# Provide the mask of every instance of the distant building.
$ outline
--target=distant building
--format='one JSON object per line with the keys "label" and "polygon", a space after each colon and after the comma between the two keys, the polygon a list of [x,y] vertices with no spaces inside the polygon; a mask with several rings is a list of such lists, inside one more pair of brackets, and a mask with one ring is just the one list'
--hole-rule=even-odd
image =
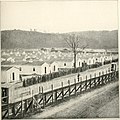
{"label": "distant building", "polygon": [[83,58],[77,58],[76,63],[76,67],[82,67],[83,60],[81,59]]}
{"label": "distant building", "polygon": [[73,68],[74,67],[74,63],[73,58],[65,58],[61,59],[58,59],[57,61],[58,67],[59,69],[64,68]]}
{"label": "distant building", "polygon": [[106,61],[112,61],[112,56],[110,55],[106,55],[105,58]]}
{"label": "distant building", "polygon": [[20,71],[21,75],[25,75],[34,74],[42,75],[45,74],[49,74],[50,73],[49,64],[43,61],[35,61],[31,62],[28,62],[24,64],[23,63],[20,69]]}
{"label": "distant building", "polygon": [[49,63],[50,73],[57,72],[58,72],[58,66],[57,62],[53,61],[50,61]]}
{"label": "distant building", "polygon": [[20,77],[19,74],[20,76],[19,72],[19,68],[13,67],[8,67],[2,66],[1,69],[1,82],[6,82],[6,83],[19,81],[20,79]]}
{"label": "distant building", "polygon": [[9,62],[2,62],[2,65],[8,67],[12,67],[13,66],[19,68],[20,72],[20,75],[26,75],[39,74],[37,75],[49,74],[50,72],[49,64],[43,61],[36,61],[30,62],[26,62],[20,61],[22,62],[17,62],[13,63]]}

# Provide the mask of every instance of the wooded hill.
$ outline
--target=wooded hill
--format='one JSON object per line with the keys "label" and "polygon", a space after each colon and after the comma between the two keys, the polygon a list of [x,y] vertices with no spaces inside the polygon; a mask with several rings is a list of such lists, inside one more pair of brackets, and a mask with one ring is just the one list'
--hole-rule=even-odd
{"label": "wooded hill", "polygon": [[[3,49],[8,48],[6,49],[23,48],[28,48],[32,49],[45,47],[49,48],[50,47],[69,47],[64,39],[67,35],[74,33],[60,33],[62,34],[56,33],[45,33],[33,31],[29,31],[15,30],[6,30],[1,32],[1,48]],[[82,45],[87,43],[89,46],[89,48],[95,48],[99,49],[104,48],[110,49],[108,48],[117,48],[118,46],[118,31],[116,30],[112,30],[114,31],[90,31],[78,32],[74,32],[75,35],[76,33],[80,38],[80,44]]]}

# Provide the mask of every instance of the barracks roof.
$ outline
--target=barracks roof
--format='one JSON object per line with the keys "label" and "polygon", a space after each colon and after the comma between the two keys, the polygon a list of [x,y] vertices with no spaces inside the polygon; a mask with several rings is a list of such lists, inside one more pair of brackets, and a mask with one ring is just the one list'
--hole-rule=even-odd
{"label": "barracks roof", "polygon": [[34,61],[32,62],[27,62],[22,65],[26,65],[35,66],[40,66],[44,64],[45,63],[47,62],[41,61]]}
{"label": "barracks roof", "polygon": [[4,66],[1,66],[1,71],[6,71],[12,68],[14,68],[19,69],[15,67],[6,66],[8,67]]}

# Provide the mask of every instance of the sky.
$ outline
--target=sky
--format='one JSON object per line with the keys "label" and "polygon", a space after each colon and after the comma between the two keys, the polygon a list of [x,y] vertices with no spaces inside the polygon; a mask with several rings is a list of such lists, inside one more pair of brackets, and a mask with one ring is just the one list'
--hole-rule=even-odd
{"label": "sky", "polygon": [[55,1],[42,1],[17,2],[2,2],[1,5],[1,29],[4,30],[16,29],[27,30],[34,30],[44,32],[53,32],[57,33],[81,31],[96,30],[113,30],[118,29],[118,24],[117,1],[57,1],[53,0]]}

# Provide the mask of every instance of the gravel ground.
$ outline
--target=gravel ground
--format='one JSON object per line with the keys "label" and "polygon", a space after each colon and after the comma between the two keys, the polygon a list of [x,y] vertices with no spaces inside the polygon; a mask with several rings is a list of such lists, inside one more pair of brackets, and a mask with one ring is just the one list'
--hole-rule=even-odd
{"label": "gravel ground", "polygon": [[53,107],[50,106],[50,107],[43,109],[45,110],[41,113],[39,113],[30,117],[31,118],[48,118],[46,119],[55,118],[53,119],[60,118],[95,118],[118,118],[119,116],[119,89],[118,82],[114,82],[102,87],[92,91],[78,96],[70,99],[65,102],[63,102]]}

